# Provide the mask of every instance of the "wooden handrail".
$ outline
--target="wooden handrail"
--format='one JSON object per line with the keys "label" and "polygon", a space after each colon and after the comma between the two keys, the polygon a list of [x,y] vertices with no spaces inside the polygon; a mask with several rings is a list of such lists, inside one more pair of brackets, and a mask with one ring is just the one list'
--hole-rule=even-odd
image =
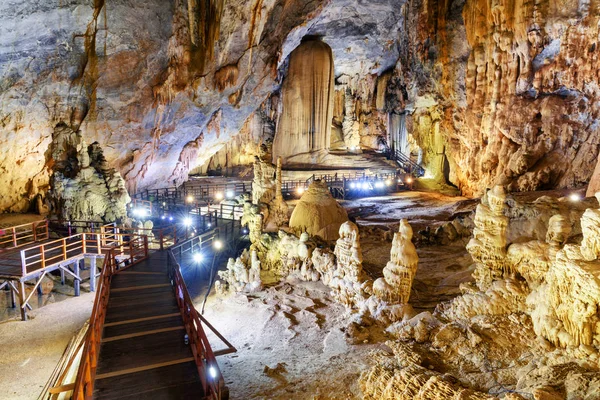
{"label": "wooden handrail", "polygon": [[[116,273],[124,268],[119,269],[119,264],[124,263],[124,260],[118,262],[116,256],[120,248],[113,248],[107,254],[105,258],[91,315],[88,329],[75,383],[73,390],[73,399],[78,400],[91,399],[93,395],[94,382],[104,322],[110,291],[110,285],[112,278]],[[148,257],[148,251],[147,238],[137,236],[126,244],[130,250],[127,268]],[[138,259],[140,248],[143,252],[143,257]]]}
{"label": "wooden handrail", "polygon": [[197,311],[191,299],[181,272],[180,266],[175,257],[173,252],[173,248],[168,249],[168,261],[169,271],[174,287],[177,303],[180,309],[188,337],[190,338],[190,344],[197,367],[201,383],[203,387],[205,395],[214,400],[220,400],[224,384],[224,380],[212,349],[202,325],[202,321],[226,344],[227,349],[219,352],[220,355],[238,351],[205,320]]}
{"label": "wooden handrail", "polygon": [[[43,269],[60,262],[64,262],[74,257],[86,254],[101,254],[110,250],[122,244],[124,240],[133,237],[141,237],[141,235],[130,233],[114,233],[110,232],[105,234],[97,233],[83,233],[45,243],[41,245],[33,246],[21,250],[20,254],[21,258],[22,276],[26,276],[29,273]],[[119,248],[119,251],[123,252],[123,248]]]}
{"label": "wooden handrail", "polygon": [[49,238],[48,227],[48,220],[39,220],[33,222],[4,228],[0,228],[0,248],[5,248],[3,249],[20,247],[41,240],[45,240]]}

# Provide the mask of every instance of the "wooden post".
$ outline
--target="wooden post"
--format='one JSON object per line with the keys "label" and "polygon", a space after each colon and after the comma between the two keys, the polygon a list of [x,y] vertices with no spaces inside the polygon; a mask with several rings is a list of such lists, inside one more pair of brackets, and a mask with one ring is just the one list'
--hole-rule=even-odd
{"label": "wooden post", "polygon": [[27,311],[25,303],[25,297],[26,299],[25,292],[25,284],[22,280],[20,281],[19,282],[19,294],[18,292],[19,298],[19,303],[21,311],[21,315],[22,321],[27,321]]}
{"label": "wooden post", "polygon": [[14,288],[13,289],[12,284],[9,284],[9,287],[11,295],[11,308],[15,308],[16,306],[16,300]]}
{"label": "wooden post", "polygon": [[42,268],[45,268],[45,246],[43,245],[40,246],[40,250],[41,262]]}
{"label": "wooden post", "polygon": [[92,257],[91,259],[90,257],[90,290],[95,293],[96,287],[96,257]]}
{"label": "wooden post", "polygon": [[26,259],[25,250],[21,250],[20,253],[21,258],[22,276],[23,276],[27,275],[27,270]]}
{"label": "wooden post", "polygon": [[35,221],[33,224],[32,222],[32,227],[33,241],[36,242],[37,242],[37,233],[36,231],[37,229]]}
{"label": "wooden post", "polygon": [[80,294],[80,272],[79,261],[75,261],[74,264],[74,272],[75,276],[74,281],[74,286],[75,296],[79,296]]}
{"label": "wooden post", "polygon": [[133,263],[133,239],[130,239],[129,244],[129,253],[130,263]]}
{"label": "wooden post", "polygon": [[164,250],[163,241],[164,237],[163,230],[162,228],[160,231],[159,239],[160,237],[160,249],[161,251]]}
{"label": "wooden post", "polygon": [[39,285],[37,285],[37,290],[39,296],[43,295],[42,287],[40,286],[42,286],[40,280],[41,282],[41,278],[39,277],[37,278],[36,279],[36,285],[39,281]]}
{"label": "wooden post", "polygon": [[[144,256],[147,257],[149,256],[148,236],[146,234],[144,237],[143,235],[144,247]],[[162,242],[161,240],[161,244],[162,246]]]}
{"label": "wooden post", "polygon": [[16,232],[15,228],[13,226],[12,230],[13,246],[16,247],[17,247],[17,243]]}
{"label": "wooden post", "polygon": [[86,246],[86,235],[84,232],[82,235],[82,252],[84,255],[87,251]]}

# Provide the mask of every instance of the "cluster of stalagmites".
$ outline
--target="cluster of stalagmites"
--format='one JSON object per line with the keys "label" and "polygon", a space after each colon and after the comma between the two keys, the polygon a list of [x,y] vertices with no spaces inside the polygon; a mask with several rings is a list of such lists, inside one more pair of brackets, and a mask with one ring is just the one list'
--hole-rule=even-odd
{"label": "cluster of stalagmites", "polygon": [[496,187],[488,192],[476,210],[474,237],[466,247],[476,263],[475,273],[476,286],[466,285],[462,287],[464,294],[451,302],[439,306],[437,310],[442,317],[453,320],[472,318],[477,315],[505,315],[522,312],[531,316],[534,332],[556,346],[566,348],[576,356],[585,357],[594,363],[599,363],[600,337],[600,227],[600,210],[588,208],[581,217],[581,232],[583,237],[580,244],[565,244],[569,238],[572,230],[572,222],[565,215],[557,214],[550,218],[545,241],[537,240],[507,245],[508,210],[505,204],[506,197],[502,188]]}
{"label": "cluster of stalagmites", "polygon": [[126,207],[131,200],[125,187],[125,183],[119,172],[109,167],[97,142],[87,146],[80,134],[75,132],[66,126],[58,126],[53,137],[52,156],[55,163],[55,171],[51,181],[50,201],[54,212],[60,219],[74,221],[115,221],[126,217]]}
{"label": "cluster of stalagmites", "polygon": [[[236,292],[261,290],[262,286],[261,271],[279,279],[291,277],[306,281],[321,281],[330,288],[332,296],[340,303],[387,322],[402,319],[405,307],[408,302],[412,283],[417,268],[418,258],[412,239],[412,228],[405,220],[401,220],[399,232],[394,235],[391,260],[384,270],[384,277],[373,283],[363,271],[359,229],[356,225],[348,220],[347,214],[331,195],[325,183],[314,181],[303,195],[292,213],[288,228],[291,233],[281,229],[284,221],[282,209],[280,218],[273,218],[274,211],[284,203],[281,194],[281,163],[276,169],[270,164],[257,159],[255,166],[255,178],[252,200],[245,203],[242,224],[248,227],[251,245],[250,252],[246,252],[236,259],[230,259],[227,270],[219,274],[224,282],[219,282],[218,289],[225,293],[227,288]],[[336,240],[333,250],[330,246],[331,240]]]}

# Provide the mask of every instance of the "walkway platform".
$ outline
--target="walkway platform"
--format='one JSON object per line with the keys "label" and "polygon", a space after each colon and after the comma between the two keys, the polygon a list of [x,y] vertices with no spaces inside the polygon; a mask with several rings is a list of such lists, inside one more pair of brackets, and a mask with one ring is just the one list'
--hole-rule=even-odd
{"label": "walkway platform", "polygon": [[167,267],[167,252],[155,252],[148,258],[113,276],[110,286],[110,296],[107,306],[94,387],[94,399],[155,398],[168,399],[205,398],[203,387],[190,345],[185,343],[186,330],[169,277]]}

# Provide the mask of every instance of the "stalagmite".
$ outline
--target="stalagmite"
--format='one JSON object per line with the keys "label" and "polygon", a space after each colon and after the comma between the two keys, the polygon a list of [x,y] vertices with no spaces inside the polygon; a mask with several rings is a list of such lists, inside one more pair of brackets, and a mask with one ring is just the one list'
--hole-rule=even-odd
{"label": "stalagmite", "polygon": [[467,249],[477,264],[476,276],[477,284],[481,289],[488,287],[493,280],[501,276],[506,267],[505,259],[506,255],[506,230],[508,223],[508,218],[503,214],[505,206],[506,194],[503,186],[496,186],[488,191],[477,208],[474,223],[473,237],[467,245]]}
{"label": "stalagmite", "polygon": [[[282,111],[273,144],[273,158],[282,157],[284,164],[290,161],[303,162],[311,162],[310,153],[328,149],[330,147],[331,127],[333,112],[333,59],[331,48],[322,41],[312,38],[307,38],[291,53],[288,71],[282,87]],[[301,157],[292,157],[297,155]]]}
{"label": "stalagmite", "polygon": [[405,219],[400,220],[399,232],[395,233],[392,244],[391,255],[391,259],[383,270],[384,277],[376,280],[373,285],[373,291],[375,296],[382,300],[392,304],[404,304],[408,303],[413,280],[416,273],[418,261],[418,257],[416,249],[411,240],[413,235],[412,228]]}
{"label": "stalagmite", "polygon": [[344,208],[334,199],[330,193],[326,183],[321,181],[314,181],[307,189],[294,209],[290,218],[289,227],[298,233],[306,232],[313,236],[319,236],[326,240],[336,240],[339,235],[340,227],[344,222],[348,221],[348,215]]}

